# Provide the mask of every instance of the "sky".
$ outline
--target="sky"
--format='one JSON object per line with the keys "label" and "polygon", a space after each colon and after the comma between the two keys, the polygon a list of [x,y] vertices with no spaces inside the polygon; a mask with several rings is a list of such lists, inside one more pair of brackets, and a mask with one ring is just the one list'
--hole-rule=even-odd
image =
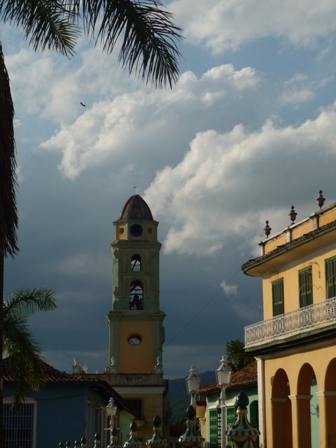
{"label": "sky", "polygon": [[24,286],[51,287],[57,295],[57,310],[30,317],[29,323],[34,336],[42,347],[45,361],[61,370],[71,372],[74,357],[91,372],[103,371],[108,362],[108,329],[105,316],[112,309],[112,262],[110,244],[114,239],[113,224],[127,199],[136,192],[148,203],[155,220],[159,221],[160,261],[160,300],[165,319],[166,340],[163,353],[163,370],[166,378],[186,377],[191,364],[200,372],[216,369],[229,341],[244,338],[244,327],[262,320],[261,280],[243,275],[241,265],[259,254],[259,243],[264,237],[263,227],[268,219],[274,234],[290,224],[289,211],[294,204],[298,221],[319,209],[315,200],[321,188],[328,206],[336,200],[336,28],[334,22],[336,3],[329,0],[265,1],[257,0],[174,0],[166,3],[186,38],[179,44],[181,76],[173,89],[156,89],[125,73],[117,63],[117,54],[108,55],[83,38],[79,40],[74,57],[70,59],[52,52],[34,53],[25,40],[20,29],[2,25],[0,33],[14,101],[18,172],[19,255],[5,264],[5,293]]}

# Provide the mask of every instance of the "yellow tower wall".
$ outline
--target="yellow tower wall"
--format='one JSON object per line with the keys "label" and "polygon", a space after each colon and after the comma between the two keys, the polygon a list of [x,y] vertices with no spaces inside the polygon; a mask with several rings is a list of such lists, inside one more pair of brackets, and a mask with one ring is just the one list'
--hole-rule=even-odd
{"label": "yellow tower wall", "polygon": [[[119,353],[125,353],[127,356],[119,356],[119,372],[136,373],[153,373],[155,361],[153,357],[154,349],[154,326],[152,321],[138,320],[140,321],[133,320],[135,321],[120,321],[119,326]],[[138,345],[131,345],[128,341],[132,335],[138,336],[141,335],[141,343]]]}

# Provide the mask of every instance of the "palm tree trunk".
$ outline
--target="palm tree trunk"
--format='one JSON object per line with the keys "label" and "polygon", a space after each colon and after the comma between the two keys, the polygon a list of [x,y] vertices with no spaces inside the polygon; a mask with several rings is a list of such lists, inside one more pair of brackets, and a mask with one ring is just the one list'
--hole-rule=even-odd
{"label": "palm tree trunk", "polygon": [[16,168],[15,149],[14,128],[13,124],[14,116],[14,108],[10,88],[10,82],[4,59],[1,42],[0,45],[0,250],[4,256],[13,256],[18,252],[16,231],[18,224],[15,189],[16,189]]}
{"label": "palm tree trunk", "polygon": [[[3,331],[3,303],[4,281],[4,256],[2,252],[0,255],[0,347],[4,346],[3,345],[3,337],[2,339]],[[3,409],[3,379],[2,381],[3,375],[3,358],[2,351],[1,349],[0,366],[0,447],[4,446],[4,430]]]}
{"label": "palm tree trunk", "polygon": [[8,255],[13,256],[18,252],[16,231],[18,224],[15,192],[16,184],[16,178],[15,167],[16,169],[14,130],[13,122],[14,116],[14,109],[11,95],[9,78],[4,59],[1,42],[0,45],[0,346],[1,350],[0,367],[0,447],[4,447],[3,412],[2,383],[3,371],[2,355],[3,307],[4,273],[4,257]]}

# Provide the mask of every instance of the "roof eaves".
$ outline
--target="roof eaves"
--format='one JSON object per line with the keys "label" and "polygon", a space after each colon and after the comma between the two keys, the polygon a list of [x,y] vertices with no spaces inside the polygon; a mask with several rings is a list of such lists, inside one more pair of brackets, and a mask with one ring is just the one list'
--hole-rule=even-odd
{"label": "roof eaves", "polygon": [[[226,389],[232,389],[238,387],[253,385],[257,383],[257,363],[258,362],[254,361],[236,372],[232,374],[230,382]],[[199,389],[199,394],[210,394],[220,390],[220,386],[216,383],[212,383]]]}
{"label": "roof eaves", "polygon": [[241,267],[246,275],[247,271],[272,259],[307,242],[316,238],[317,237],[336,229],[336,220],[317,229],[312,230],[311,232],[307,233],[296,239],[280,246],[268,253],[250,260],[242,265]]}

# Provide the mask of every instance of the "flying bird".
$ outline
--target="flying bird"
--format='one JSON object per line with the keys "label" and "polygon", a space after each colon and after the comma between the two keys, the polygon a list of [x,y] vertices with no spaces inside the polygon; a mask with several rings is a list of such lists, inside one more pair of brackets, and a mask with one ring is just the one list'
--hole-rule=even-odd
{"label": "flying bird", "polygon": [[87,107],[86,106],[84,103],[80,102],[80,103],[83,107]]}

